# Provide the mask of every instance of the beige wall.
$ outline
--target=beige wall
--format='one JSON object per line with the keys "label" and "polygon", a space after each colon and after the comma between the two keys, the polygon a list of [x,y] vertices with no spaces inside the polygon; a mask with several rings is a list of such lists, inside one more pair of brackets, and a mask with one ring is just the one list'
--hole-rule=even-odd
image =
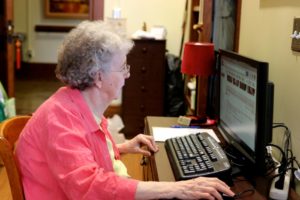
{"label": "beige wall", "polygon": [[[269,79],[275,83],[274,122],[284,122],[290,128],[292,135],[293,151],[296,157],[300,160],[300,125],[299,121],[300,117],[300,58],[300,53],[291,51],[291,40],[290,36],[293,31],[293,18],[300,15],[300,0],[286,0],[282,1],[270,0],[244,0],[242,3],[242,9],[239,53],[269,62]],[[280,129],[273,132],[273,141],[281,146],[281,136],[284,130]],[[298,185],[298,193],[300,193],[300,189]]]}
{"label": "beige wall", "polygon": [[105,17],[111,17],[113,8],[117,7],[121,7],[121,13],[122,17],[126,18],[127,24],[127,30],[129,37],[136,31],[142,28],[143,22],[146,22],[148,28],[150,29],[152,26],[161,25],[165,27],[167,31],[167,48],[170,53],[177,55],[179,54],[180,43],[181,39],[181,30],[184,13],[185,0],[152,0],[148,1],[134,0],[105,0]]}

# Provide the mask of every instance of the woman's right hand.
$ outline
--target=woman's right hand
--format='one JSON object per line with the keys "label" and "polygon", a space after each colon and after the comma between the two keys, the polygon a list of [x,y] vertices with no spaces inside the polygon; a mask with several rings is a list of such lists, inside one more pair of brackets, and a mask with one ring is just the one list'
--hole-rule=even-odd
{"label": "woman's right hand", "polygon": [[201,199],[216,200],[222,200],[222,193],[228,196],[234,196],[234,194],[226,184],[222,181],[216,178],[200,177],[198,178],[189,180],[174,182],[169,182],[139,181],[138,185],[135,198],[136,200],[155,199],[174,199],[172,198],[181,199],[196,200]]}
{"label": "woman's right hand", "polygon": [[222,200],[221,192],[227,195],[228,196],[234,196],[234,193],[231,191],[229,186],[225,183],[217,178],[203,177],[199,177],[199,178],[183,181],[176,182],[176,186],[178,186],[176,194],[176,198],[183,199],[204,199],[213,200],[215,199]]}

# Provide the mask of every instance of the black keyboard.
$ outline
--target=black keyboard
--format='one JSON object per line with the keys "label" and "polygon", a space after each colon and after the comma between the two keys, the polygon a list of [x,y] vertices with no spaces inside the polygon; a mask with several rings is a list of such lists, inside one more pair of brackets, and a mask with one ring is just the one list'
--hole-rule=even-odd
{"label": "black keyboard", "polygon": [[201,176],[212,177],[217,177],[226,182],[230,182],[231,180],[230,176],[231,170],[231,166],[229,161],[222,148],[215,139],[208,134],[209,133],[204,132],[204,133],[191,134],[191,135],[168,139],[165,142],[165,146],[168,157],[176,180],[185,180]]}

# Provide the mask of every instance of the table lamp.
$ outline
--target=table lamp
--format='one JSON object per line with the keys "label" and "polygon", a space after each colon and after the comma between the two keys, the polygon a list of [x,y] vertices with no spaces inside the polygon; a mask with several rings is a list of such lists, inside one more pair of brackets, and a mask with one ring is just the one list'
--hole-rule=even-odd
{"label": "table lamp", "polygon": [[211,125],[215,123],[215,120],[210,120],[207,116],[206,110],[207,110],[208,83],[208,79],[210,75],[214,74],[214,45],[211,43],[187,42],[184,46],[184,50],[182,59],[181,72],[184,74],[196,76],[197,80],[196,91],[197,92],[196,97],[196,101],[195,116],[199,121],[203,122],[202,125]]}

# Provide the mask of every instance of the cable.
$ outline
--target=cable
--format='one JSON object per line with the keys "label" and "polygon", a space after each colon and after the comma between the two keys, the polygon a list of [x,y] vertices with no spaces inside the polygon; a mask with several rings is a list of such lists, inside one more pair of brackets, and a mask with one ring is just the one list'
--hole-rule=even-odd
{"label": "cable", "polygon": [[[270,144],[270,146],[277,148],[281,153],[281,160],[280,165],[273,170],[272,170],[267,174],[269,175],[277,169],[277,174],[273,176],[272,177],[270,181],[273,187],[272,192],[270,190],[270,196],[274,197],[279,195],[287,195],[286,193],[287,187],[290,187],[295,188],[295,179],[293,175],[296,169],[294,166],[295,162],[299,168],[299,164],[298,162],[294,156],[292,151],[291,132],[289,128],[283,123],[273,123],[273,128],[285,128],[284,133],[282,139],[282,147],[281,149],[278,145]],[[275,178],[277,178],[275,182],[273,182]]]}
{"label": "cable", "polygon": [[279,168],[279,166],[277,166],[273,168],[268,171],[265,175],[267,177],[271,175],[275,170]]}
{"label": "cable", "polygon": [[279,173],[283,171],[283,167],[285,170],[287,163],[286,155],[282,148],[277,145],[273,144],[269,144],[266,146],[271,146],[276,148],[280,151],[282,156],[281,161],[281,166],[280,164],[278,171],[279,169]]}
{"label": "cable", "polygon": [[283,141],[284,143],[283,144],[285,155],[287,158],[288,156],[288,149],[292,149],[291,137],[291,133],[288,127],[283,123],[274,123],[273,128],[285,128],[284,136]]}
{"label": "cable", "polygon": [[272,177],[271,182],[275,177],[279,177],[278,179],[275,183],[275,187],[279,189],[283,189],[285,180],[285,175],[287,171],[288,163],[285,152],[277,145],[271,144],[268,145],[276,148],[281,151],[282,157],[281,162],[280,167],[279,165],[277,172],[278,170],[278,174],[276,174],[276,175]]}
{"label": "cable", "polygon": [[253,195],[255,193],[255,189],[252,187],[250,188],[249,188],[245,190],[234,195],[234,199],[241,199],[247,196]]}
{"label": "cable", "polygon": [[298,167],[299,168],[300,168],[300,164],[299,163],[296,159],[296,157],[293,157],[293,159],[296,163]]}
{"label": "cable", "polygon": [[278,172],[280,172],[285,169],[286,169],[288,163],[289,153],[293,154],[292,153],[291,148],[292,150],[291,136],[291,132],[287,126],[283,123],[274,123],[273,126],[273,128],[283,128],[285,129],[284,133],[283,142],[282,147],[283,145],[283,150],[276,145],[276,148],[280,149],[281,153],[282,153],[281,166],[279,169],[280,171]]}
{"label": "cable", "polygon": [[[240,192],[236,193],[233,197],[235,199],[241,199],[247,196],[253,195],[255,192],[255,188],[252,186]],[[236,178],[232,181],[236,182],[234,183],[239,182],[246,181],[250,183],[251,184],[252,184],[248,179],[242,178],[238,177],[240,178]]]}
{"label": "cable", "polygon": [[234,149],[230,147],[226,147],[225,149],[224,147],[224,151],[225,153],[229,159],[231,163],[232,164],[238,167],[244,167],[248,165],[247,161],[243,156],[239,154],[235,151],[234,150]]}

